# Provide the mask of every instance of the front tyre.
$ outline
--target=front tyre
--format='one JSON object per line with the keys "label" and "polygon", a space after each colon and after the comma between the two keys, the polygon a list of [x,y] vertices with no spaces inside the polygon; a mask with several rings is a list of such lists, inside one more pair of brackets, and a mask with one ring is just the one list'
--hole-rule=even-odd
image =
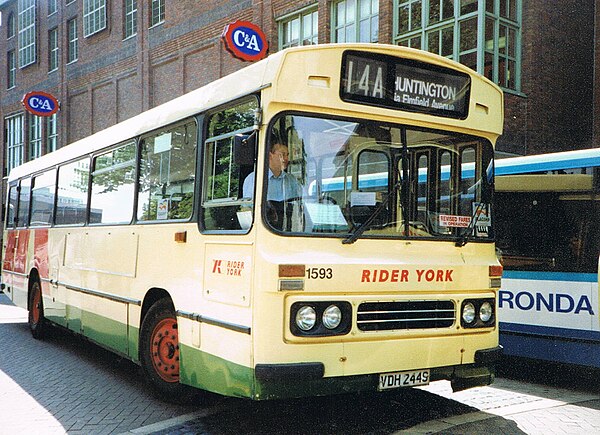
{"label": "front tyre", "polygon": [[45,334],[47,333],[48,325],[44,317],[43,301],[41,287],[39,281],[33,282],[29,296],[29,305],[28,320],[29,328],[33,337],[38,340],[44,338]]}
{"label": "front tyre", "polygon": [[161,299],[151,306],[142,323],[140,338],[140,361],[147,380],[159,397],[163,400],[180,403],[188,400],[191,396],[191,388],[179,383],[180,373],[180,358],[177,321],[173,305],[169,299]]}

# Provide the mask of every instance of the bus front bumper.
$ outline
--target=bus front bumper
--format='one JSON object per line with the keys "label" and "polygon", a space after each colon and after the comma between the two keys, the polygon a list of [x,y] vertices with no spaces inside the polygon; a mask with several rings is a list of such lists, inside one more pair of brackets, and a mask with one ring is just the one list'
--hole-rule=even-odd
{"label": "bus front bumper", "polygon": [[[379,374],[375,374],[335,377],[325,377],[325,365],[320,362],[305,362],[290,364],[257,364],[254,373],[256,381],[255,399],[287,398],[317,395],[325,395],[367,391],[377,391],[379,382]],[[475,351],[475,363],[460,365],[434,368],[430,369],[430,381],[445,380],[450,381],[453,392],[461,391],[470,388],[489,385],[493,382],[495,374],[494,364],[502,356],[502,346]]]}

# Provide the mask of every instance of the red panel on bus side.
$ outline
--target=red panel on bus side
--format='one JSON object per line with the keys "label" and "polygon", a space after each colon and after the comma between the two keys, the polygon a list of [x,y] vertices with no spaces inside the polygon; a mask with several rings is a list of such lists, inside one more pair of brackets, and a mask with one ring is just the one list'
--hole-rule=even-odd
{"label": "red panel on bus side", "polygon": [[16,252],[14,260],[13,272],[23,273],[24,274],[29,272],[26,269],[27,257],[29,241],[29,230],[19,230]]}
{"label": "red panel on bus side", "polygon": [[17,231],[13,230],[7,232],[6,248],[4,253],[3,266],[3,270],[13,271],[14,263],[15,249],[17,237]]}

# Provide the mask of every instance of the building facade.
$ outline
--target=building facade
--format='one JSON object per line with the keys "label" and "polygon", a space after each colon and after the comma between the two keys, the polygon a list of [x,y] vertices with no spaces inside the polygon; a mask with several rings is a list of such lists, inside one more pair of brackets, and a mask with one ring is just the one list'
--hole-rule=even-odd
{"label": "building facade", "polygon": [[[516,154],[532,154],[596,146],[600,128],[597,124],[600,91],[594,82],[595,60],[599,45],[594,41],[597,14],[594,0],[567,0],[559,2],[514,0],[220,0],[0,0],[0,118],[2,145],[0,153],[4,177],[15,166],[61,147],[160,104],[245,66],[244,62],[234,59],[224,48],[221,35],[226,24],[239,20],[248,20],[261,27],[268,39],[270,53],[294,45],[354,41],[405,45],[435,52],[465,64],[499,84],[505,92],[505,131],[498,144],[498,151]],[[53,95],[62,103],[59,112],[48,118],[26,113],[21,100],[29,91],[43,91]]]}

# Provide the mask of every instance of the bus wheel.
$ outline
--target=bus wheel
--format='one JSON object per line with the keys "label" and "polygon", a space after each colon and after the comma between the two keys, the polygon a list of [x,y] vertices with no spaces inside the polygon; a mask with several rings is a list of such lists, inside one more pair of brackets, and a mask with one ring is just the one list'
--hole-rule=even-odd
{"label": "bus wheel", "polygon": [[36,339],[42,339],[46,333],[47,325],[44,316],[43,301],[40,283],[36,280],[32,286],[30,294],[28,320],[29,327],[33,337]]}
{"label": "bus wheel", "polygon": [[188,388],[178,382],[180,370],[178,331],[176,318],[172,304],[169,299],[161,299],[151,307],[143,320],[140,335],[140,356],[141,364],[147,379],[160,398],[170,401],[181,402],[188,396]]}

